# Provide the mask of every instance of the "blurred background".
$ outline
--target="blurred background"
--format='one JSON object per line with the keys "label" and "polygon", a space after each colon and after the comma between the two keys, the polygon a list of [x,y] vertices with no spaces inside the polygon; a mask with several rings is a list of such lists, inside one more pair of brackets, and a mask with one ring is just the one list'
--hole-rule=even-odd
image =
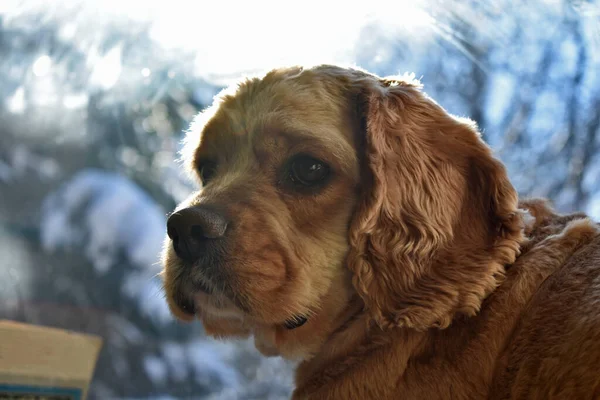
{"label": "blurred background", "polygon": [[264,359],[254,349],[251,341],[220,343],[204,337],[201,324],[181,325],[169,315],[156,273],[167,213],[194,188],[180,172],[176,161],[182,135],[196,112],[209,105],[220,88],[245,74],[253,74],[282,65],[326,62],[358,65],[380,75],[414,72],[430,95],[451,112],[478,121],[484,137],[508,167],[511,178],[522,196],[548,196],[561,211],[583,210],[600,220],[600,1],[552,0],[495,1],[457,0],[368,1],[358,5],[309,1],[291,3],[259,1],[237,2],[220,1],[204,2],[132,0],[46,1],[1,0],[0,5],[0,317],[99,334],[105,341],[91,387],[90,399],[284,399],[292,392],[293,365],[278,358]]}

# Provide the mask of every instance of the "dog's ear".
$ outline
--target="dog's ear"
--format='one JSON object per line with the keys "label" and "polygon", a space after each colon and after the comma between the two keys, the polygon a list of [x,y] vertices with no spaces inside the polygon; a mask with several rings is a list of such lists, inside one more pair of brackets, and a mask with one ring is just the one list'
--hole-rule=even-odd
{"label": "dog's ear", "polygon": [[503,276],[505,266],[515,261],[522,239],[522,219],[517,207],[517,194],[508,179],[503,165],[493,157],[489,148],[483,143],[473,122],[453,117],[421,91],[418,82],[402,79],[382,79],[374,78],[360,80],[357,102],[362,128],[362,145],[358,146],[364,173],[364,191],[350,228],[348,264],[353,273],[353,283],[374,320],[380,327],[403,326],[419,329],[448,326],[457,313],[472,315],[478,311],[484,298],[496,287]]}

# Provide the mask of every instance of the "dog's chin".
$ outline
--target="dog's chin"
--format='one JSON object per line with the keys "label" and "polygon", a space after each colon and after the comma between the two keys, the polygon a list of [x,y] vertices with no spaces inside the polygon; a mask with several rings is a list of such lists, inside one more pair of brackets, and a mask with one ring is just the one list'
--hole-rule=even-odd
{"label": "dog's chin", "polygon": [[202,315],[208,315],[213,318],[230,319],[236,319],[241,320],[245,319],[246,315],[245,313],[233,304],[233,302],[224,296],[218,294],[202,291],[194,294],[193,299],[197,313],[202,313]]}
{"label": "dog's chin", "polygon": [[232,336],[246,335],[247,331],[252,331],[255,326],[259,325],[291,331],[303,326],[308,320],[304,315],[294,315],[279,321],[265,321],[246,312],[237,307],[232,301],[222,294],[217,293],[210,289],[202,288],[198,288],[191,294],[179,298],[186,298],[185,302],[180,301],[176,302],[175,306],[171,306],[172,313],[179,319],[186,322],[192,321],[196,318],[200,319],[209,329],[206,331],[216,331],[219,338],[224,336],[223,329],[215,329],[217,325],[223,325],[229,333],[235,325],[243,333],[232,332]]}
{"label": "dog's chin", "polygon": [[197,311],[201,310],[202,315],[206,315],[212,318],[217,319],[235,320],[246,321],[247,324],[252,325],[258,324],[265,325],[271,325],[274,327],[281,327],[287,330],[293,330],[298,328],[305,324],[308,319],[302,315],[294,315],[289,317],[282,321],[264,321],[251,315],[246,313],[238,308],[235,304],[225,297],[213,294],[204,293],[198,293],[194,296],[194,300]]}
{"label": "dog's chin", "polygon": [[[179,319],[185,321],[192,321],[197,318],[202,324],[204,332],[209,336],[220,340],[235,339],[243,339],[253,336],[256,349],[266,357],[279,356],[289,359],[304,359],[315,351],[322,342],[322,338],[312,333],[315,328],[323,325],[319,313],[285,316],[283,309],[279,315],[275,309],[270,318],[259,315],[253,315],[252,310],[242,310],[234,304],[232,300],[215,291],[208,293],[204,291],[194,290],[185,296],[182,292],[173,293],[170,297],[171,309],[174,315]],[[191,301],[186,305],[188,310],[193,310],[193,313],[183,311],[173,299],[187,298]]]}

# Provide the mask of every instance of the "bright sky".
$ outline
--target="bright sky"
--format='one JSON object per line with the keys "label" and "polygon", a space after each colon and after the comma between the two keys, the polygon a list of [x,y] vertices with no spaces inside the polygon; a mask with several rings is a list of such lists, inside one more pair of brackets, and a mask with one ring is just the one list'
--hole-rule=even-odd
{"label": "bright sky", "polygon": [[[94,21],[151,22],[151,36],[164,46],[194,51],[197,55],[196,68],[200,75],[210,77],[237,75],[241,72],[254,72],[278,65],[295,63],[308,64],[326,62],[353,63],[355,45],[362,28],[370,23],[375,22],[392,34],[400,29],[409,31],[414,36],[428,35],[432,20],[424,10],[425,0],[370,0],[355,4],[350,1],[337,1],[313,0],[297,2],[290,2],[259,0],[250,1],[128,0],[88,0],[84,1],[60,0],[49,2],[45,0],[2,0],[0,7],[0,14],[17,15],[41,9],[46,15],[66,13],[69,8],[83,5],[85,17]],[[49,60],[40,58],[37,68],[42,72],[49,67]],[[114,66],[120,60],[109,60],[107,67],[117,73]],[[69,31],[71,21],[66,20],[64,30]],[[112,54],[112,59],[117,58],[118,54]]]}
{"label": "bright sky", "polygon": [[361,28],[371,21],[412,29],[430,23],[427,14],[416,7],[420,1],[368,1],[354,6],[349,0],[343,3],[312,0],[292,3],[285,6],[286,2],[262,1],[232,2],[214,0],[210,6],[199,6],[184,13],[172,6],[165,11],[160,3],[156,3],[156,24],[153,31],[156,39],[165,44],[181,45],[198,50],[199,63],[206,73],[217,72],[226,74],[235,73],[242,69],[259,69],[268,68],[278,64],[332,62],[352,62],[353,50]]}

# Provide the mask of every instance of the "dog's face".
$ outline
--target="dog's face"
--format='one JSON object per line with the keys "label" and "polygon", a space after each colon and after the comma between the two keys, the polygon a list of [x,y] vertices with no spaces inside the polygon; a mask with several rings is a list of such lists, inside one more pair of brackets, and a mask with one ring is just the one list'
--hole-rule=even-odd
{"label": "dog's face", "polygon": [[[326,98],[326,88],[301,81],[297,70],[277,72],[263,80],[244,83],[233,96],[224,95],[218,105],[203,116],[208,120],[190,130],[185,150],[188,166],[200,181],[202,188],[177,208],[169,220],[169,236],[164,253],[166,289],[172,308],[177,315],[198,314],[209,334],[220,336],[256,334],[258,347],[266,353],[284,352],[292,357],[296,350],[282,345],[292,337],[294,341],[304,341],[302,349],[311,349],[323,339],[308,335],[300,335],[302,331],[328,330],[331,317],[339,314],[349,301],[352,291],[349,271],[342,265],[348,249],[348,230],[360,182],[355,140],[356,127],[346,103]],[[213,233],[215,223],[221,231]],[[328,319],[320,317],[325,312]]]}
{"label": "dog's face", "polygon": [[[399,325],[421,328],[446,325],[455,312],[472,313],[497,282],[487,276],[499,273],[502,263],[514,257],[516,243],[498,245],[496,237],[518,235],[513,219],[517,200],[500,164],[493,160],[470,124],[450,117],[409,82],[384,80],[359,71],[323,66],[312,69],[293,68],[273,71],[261,79],[249,80],[223,94],[196,120],[188,134],[184,155],[187,167],[200,183],[200,187],[170,215],[163,258],[166,295],[174,315],[186,320],[198,316],[209,334],[219,337],[254,335],[257,346],[263,353],[305,358],[318,351],[327,338],[353,315],[365,309],[380,326]],[[447,249],[464,249],[474,243],[499,252],[484,262],[465,256],[462,264],[480,265],[474,271],[434,270],[434,260],[452,256]],[[467,210],[472,222],[460,217]]]}

